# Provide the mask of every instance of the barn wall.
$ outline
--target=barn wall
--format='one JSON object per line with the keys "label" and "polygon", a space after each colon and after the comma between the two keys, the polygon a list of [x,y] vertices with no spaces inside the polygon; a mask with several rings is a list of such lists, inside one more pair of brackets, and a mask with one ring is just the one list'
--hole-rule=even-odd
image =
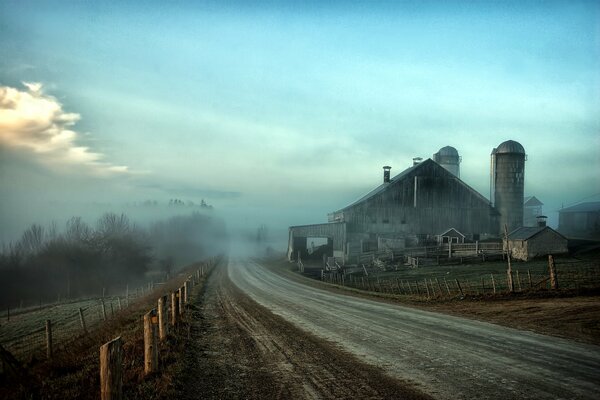
{"label": "barn wall", "polygon": [[306,250],[306,238],[311,237],[326,237],[333,240],[333,248],[334,254],[339,254],[344,252],[346,239],[346,223],[326,223],[324,224],[320,224],[300,226],[294,226],[289,228],[288,255],[288,259],[291,260],[295,258],[295,255],[298,250],[302,251]]}
{"label": "barn wall", "polygon": [[[474,234],[495,234],[498,222],[497,214],[486,199],[466,186],[450,173],[435,163],[426,161],[427,164],[409,173],[401,179],[390,182],[390,187],[359,204],[343,210],[344,219],[349,225],[349,231],[382,234],[439,234],[452,226],[468,236]],[[415,204],[415,176],[417,187]]]}
{"label": "barn wall", "polygon": [[550,254],[556,255],[557,254],[563,254],[568,252],[567,240],[552,230],[547,229],[528,240],[528,255],[529,259]]}

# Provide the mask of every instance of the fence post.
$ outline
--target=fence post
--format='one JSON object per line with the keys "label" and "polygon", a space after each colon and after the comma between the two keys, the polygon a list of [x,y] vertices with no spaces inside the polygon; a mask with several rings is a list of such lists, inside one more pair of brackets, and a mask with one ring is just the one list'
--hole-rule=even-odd
{"label": "fence post", "polygon": [[550,277],[550,283],[551,289],[555,289],[554,290],[558,289],[558,283],[557,279],[554,259],[552,255],[548,255],[548,261]]}
{"label": "fence post", "polygon": [[47,355],[47,359],[52,359],[53,355],[52,331],[52,327],[51,320],[46,320],[46,343]]}
{"label": "fence post", "polygon": [[84,333],[88,334],[87,329],[84,317],[83,310],[82,308],[79,308],[79,313],[81,326],[84,332]]}
{"label": "fence post", "polygon": [[522,290],[521,279],[520,280],[519,270],[516,270],[516,276],[518,287],[519,292],[523,291]]}
{"label": "fence post", "polygon": [[158,317],[157,316],[156,309],[153,309],[144,315],[144,371],[146,375],[158,371],[158,357],[157,334]]}
{"label": "fence post", "polygon": [[445,286],[447,290],[448,295],[450,296],[451,294],[451,292],[447,281],[445,277],[444,276],[444,280]]}
{"label": "fence post", "polygon": [[171,293],[171,325],[175,327],[178,321],[179,312],[178,308],[179,304],[179,291],[175,291]]}
{"label": "fence post", "polygon": [[119,311],[123,310],[122,309],[122,305],[120,296],[117,297],[118,301]]}
{"label": "fence post", "polygon": [[507,264],[507,283],[509,292],[512,293],[514,292],[514,286],[512,270],[511,261],[511,253],[509,245],[509,239],[508,235],[507,224],[504,224],[505,242],[506,246]]}
{"label": "fence post", "polygon": [[183,286],[179,288],[179,314],[182,315],[183,315],[185,306],[185,286]]}
{"label": "fence post", "polygon": [[460,292],[462,297],[464,297],[464,293],[460,284],[458,280],[459,279],[455,279],[455,281]]}
{"label": "fence post", "polygon": [[159,335],[161,341],[166,339],[168,333],[167,314],[166,303],[167,305],[167,294],[158,299],[158,313]]}
{"label": "fence post", "polygon": [[496,286],[494,276],[495,275],[491,274],[492,285],[493,289],[493,293],[496,294]]}
{"label": "fence post", "polygon": [[122,342],[121,336],[110,341],[100,347],[100,374],[101,400],[118,400],[122,399],[122,365],[123,361]]}
{"label": "fence post", "polygon": [[532,280],[530,270],[527,271],[528,275],[528,280],[530,289],[533,288]]}
{"label": "fence post", "polygon": [[184,282],[184,302],[186,305],[189,301],[190,289],[191,287],[189,279]]}
{"label": "fence post", "polygon": [[106,309],[105,304],[103,299],[101,299],[101,304],[103,319],[105,321],[107,320]]}

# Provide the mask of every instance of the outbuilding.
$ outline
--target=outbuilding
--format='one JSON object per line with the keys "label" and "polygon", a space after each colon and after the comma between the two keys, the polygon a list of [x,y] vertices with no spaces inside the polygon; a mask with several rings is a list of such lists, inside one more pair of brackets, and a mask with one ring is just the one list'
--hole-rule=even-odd
{"label": "outbuilding", "polygon": [[539,226],[537,227],[522,227],[515,230],[509,234],[508,243],[511,253],[512,258],[519,260],[527,261],[536,257],[545,256],[550,254],[554,255],[563,254],[568,252],[568,239],[550,227],[546,226]]}

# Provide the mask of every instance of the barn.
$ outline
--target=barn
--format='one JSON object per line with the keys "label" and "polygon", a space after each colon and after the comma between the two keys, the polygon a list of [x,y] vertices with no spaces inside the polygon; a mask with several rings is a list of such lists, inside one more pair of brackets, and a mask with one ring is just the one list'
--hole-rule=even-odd
{"label": "barn", "polygon": [[585,202],[559,210],[559,231],[569,237],[577,238],[600,239],[600,202]]}
{"label": "barn", "polygon": [[407,169],[393,178],[389,176],[390,167],[384,167],[384,179],[380,185],[367,194],[351,204],[330,214],[328,223],[311,225],[293,226],[289,228],[288,256],[291,261],[298,253],[307,255],[307,243],[313,238],[326,238],[331,255],[344,262],[359,254],[372,251],[397,250],[431,241],[436,243],[440,233],[452,229],[470,240],[478,240],[497,235],[499,214],[490,204],[488,200],[449,171],[432,160],[428,159]]}
{"label": "barn", "polygon": [[568,240],[562,235],[550,227],[546,226],[538,226],[536,227],[522,227],[515,230],[509,234],[508,243],[512,257],[518,260],[527,261],[536,257],[545,256],[549,254],[555,255],[568,253]]}
{"label": "barn", "polygon": [[[445,240],[453,243],[498,238],[506,225],[511,231],[523,225],[524,171],[526,156],[524,148],[517,141],[507,140],[491,151],[490,201],[460,179],[460,164],[462,160],[456,149],[447,145],[433,155],[433,159],[413,158],[413,165],[391,179],[391,166],[383,166],[383,182],[358,200],[328,215],[328,223],[289,227],[288,258],[292,260],[310,253],[328,257],[332,256],[345,263],[370,253],[395,252],[411,247],[437,244]],[[318,250],[311,244],[318,240],[321,244]],[[311,243],[310,252],[307,243]]]}

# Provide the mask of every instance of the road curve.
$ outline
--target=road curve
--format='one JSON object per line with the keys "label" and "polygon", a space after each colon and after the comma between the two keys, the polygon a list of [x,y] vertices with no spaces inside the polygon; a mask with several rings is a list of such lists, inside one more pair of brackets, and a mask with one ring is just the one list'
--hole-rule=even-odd
{"label": "road curve", "polygon": [[260,304],[305,330],[334,342],[367,362],[382,367],[389,375],[413,381],[424,391],[440,399],[596,399],[600,398],[600,347],[481,322],[333,293],[300,284],[270,271],[254,261],[246,259],[231,259],[228,266],[229,278],[242,290]]}

